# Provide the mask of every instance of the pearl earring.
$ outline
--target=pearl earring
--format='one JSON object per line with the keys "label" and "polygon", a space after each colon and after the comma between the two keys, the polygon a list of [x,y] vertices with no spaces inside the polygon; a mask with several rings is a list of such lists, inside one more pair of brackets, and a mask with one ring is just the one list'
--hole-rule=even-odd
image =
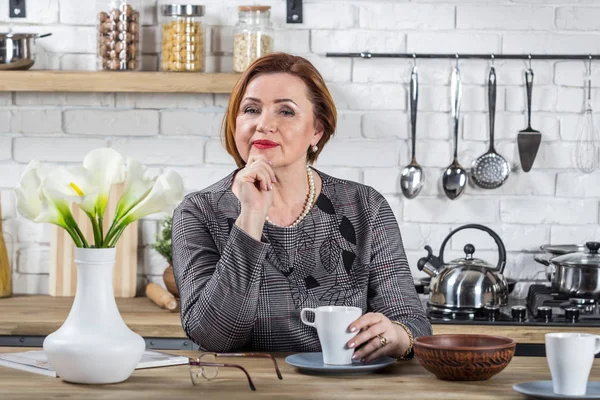
{"label": "pearl earring", "polygon": [[312,146],[312,150],[315,154],[318,150],[318,146],[317,145],[314,145]]}

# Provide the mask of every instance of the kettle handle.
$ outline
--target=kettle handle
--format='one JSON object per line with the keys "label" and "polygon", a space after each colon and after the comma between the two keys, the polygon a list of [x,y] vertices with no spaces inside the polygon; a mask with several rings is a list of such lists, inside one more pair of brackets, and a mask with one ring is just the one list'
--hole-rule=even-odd
{"label": "kettle handle", "polygon": [[498,249],[499,255],[498,263],[495,269],[501,274],[503,273],[506,263],[506,250],[504,245],[501,239],[494,231],[487,227],[479,224],[467,224],[453,230],[444,240],[441,246],[439,256],[439,258],[444,265],[443,255],[445,247],[450,238],[456,233],[462,230],[467,229],[476,229],[484,231],[488,233],[494,240],[497,245]]}

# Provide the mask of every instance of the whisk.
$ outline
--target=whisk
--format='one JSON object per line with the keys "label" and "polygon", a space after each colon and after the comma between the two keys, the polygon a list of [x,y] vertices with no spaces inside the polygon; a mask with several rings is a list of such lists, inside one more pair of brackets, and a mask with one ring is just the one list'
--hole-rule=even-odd
{"label": "whisk", "polygon": [[600,159],[600,137],[596,128],[594,125],[592,108],[591,103],[591,56],[590,59],[585,80],[587,84],[587,91],[586,108],[584,113],[578,123],[577,130],[578,134],[576,146],[576,154],[575,159],[577,168],[584,173],[591,173],[599,167]]}

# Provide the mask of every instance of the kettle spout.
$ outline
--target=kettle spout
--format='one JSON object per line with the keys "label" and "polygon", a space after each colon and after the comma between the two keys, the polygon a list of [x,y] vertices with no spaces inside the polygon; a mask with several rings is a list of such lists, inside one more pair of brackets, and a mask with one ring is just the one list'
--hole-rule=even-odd
{"label": "kettle spout", "polygon": [[432,250],[430,246],[426,245],[424,250],[427,250],[428,254],[427,256],[420,259],[417,264],[418,269],[424,272],[433,278],[439,275],[439,268],[442,264],[438,257],[434,256]]}

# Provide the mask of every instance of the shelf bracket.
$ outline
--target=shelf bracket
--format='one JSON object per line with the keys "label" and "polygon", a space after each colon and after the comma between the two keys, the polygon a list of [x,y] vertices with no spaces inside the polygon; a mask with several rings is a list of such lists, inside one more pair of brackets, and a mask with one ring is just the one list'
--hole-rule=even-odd
{"label": "shelf bracket", "polygon": [[302,0],[287,0],[287,23],[303,23],[303,5]]}
{"label": "shelf bracket", "polygon": [[26,11],[25,0],[9,0],[9,17],[12,18],[25,18],[26,16]]}

